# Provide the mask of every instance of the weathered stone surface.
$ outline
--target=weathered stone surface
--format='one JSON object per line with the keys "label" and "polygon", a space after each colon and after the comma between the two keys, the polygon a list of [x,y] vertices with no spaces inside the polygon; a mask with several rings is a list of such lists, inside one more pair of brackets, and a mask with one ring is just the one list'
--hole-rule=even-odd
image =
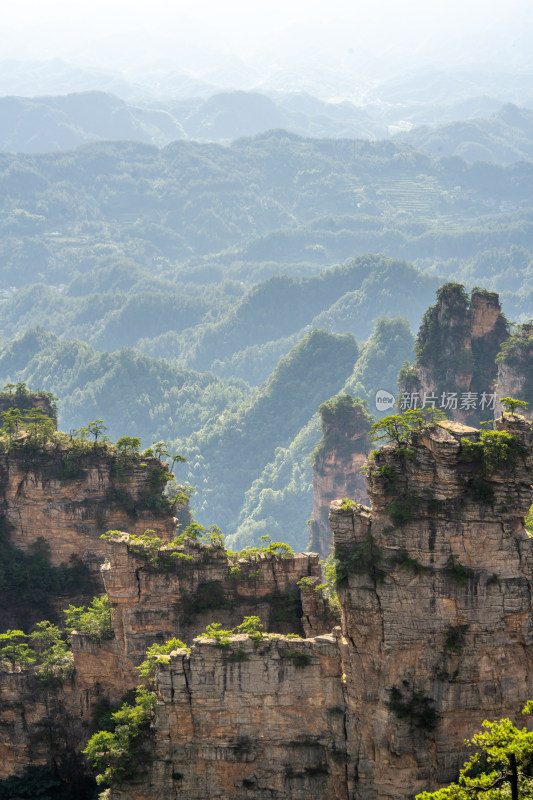
{"label": "weathered stone surface", "polygon": [[399,387],[400,394],[407,393],[407,404],[403,408],[414,408],[435,405],[443,410],[449,418],[465,423],[477,424],[492,412],[492,402],[491,397],[495,390],[497,367],[495,361],[502,342],[508,337],[507,323],[502,313],[498,295],[484,290],[474,289],[469,299],[461,285],[448,284],[441,287],[437,295],[437,303],[429,309],[424,316],[417,338],[416,348],[417,358],[408,372],[400,376]]}
{"label": "weathered stone surface", "polygon": [[30,766],[37,766],[53,762],[59,766],[62,761],[76,758],[87,737],[88,727],[73,710],[76,704],[75,691],[72,682],[68,681],[58,685],[46,686],[40,685],[33,672],[22,672],[17,669],[10,669],[0,667],[0,781],[14,774],[21,774]]}
{"label": "weathered stone surface", "polygon": [[[346,772],[354,770],[345,748],[342,670],[334,636],[322,636],[307,640],[289,640],[270,636],[255,645],[248,636],[232,637],[231,649],[217,648],[213,640],[196,639],[190,655],[180,650],[171,656],[167,666],[157,674],[158,705],[154,722],[154,740],[153,763],[143,783],[112,791],[112,800],[140,799],[180,796],[193,800],[212,798],[245,798],[307,800],[311,798],[347,799]],[[231,653],[238,653],[243,660],[233,662]],[[294,658],[301,657],[305,664],[297,666]]]}
{"label": "weathered stone surface", "polygon": [[312,478],[314,503],[311,524],[312,529],[316,527],[316,535],[313,530],[313,546],[318,548],[321,556],[325,558],[331,553],[333,544],[329,522],[329,507],[332,501],[349,497],[365,504],[369,502],[366,490],[366,481],[362,469],[366,463],[367,458],[366,453],[354,452],[348,456],[343,457],[333,450],[324,455],[319,464],[314,466]]}
{"label": "weathered stone surface", "polygon": [[[90,453],[81,458],[83,477],[75,480],[62,480],[60,471],[65,452],[55,447],[33,463],[27,461],[27,453],[16,451],[0,455],[0,505],[3,524],[13,545],[28,552],[41,536],[48,544],[51,562],[55,565],[69,562],[71,555],[79,558],[94,569],[99,578],[107,543],[98,537],[109,528],[128,527],[132,532],[143,533],[147,528],[154,529],[162,539],[168,540],[175,530],[174,519],[171,515],[156,514],[147,507],[146,498],[159,498],[165,480],[154,481],[153,472],[159,474],[163,465],[154,457],[135,464],[121,482],[111,476],[109,460]],[[114,702],[119,701],[127,689],[139,683],[139,677],[132,664],[121,656],[116,640],[99,643],[81,635],[73,635],[73,648],[77,669],[74,679],[43,686],[37,678],[35,668],[22,672],[0,665],[0,778],[23,772],[25,768],[46,763],[58,764],[63,757],[68,761],[80,753],[89,736],[89,725],[95,701],[104,696]],[[136,516],[129,515],[112,500],[121,491],[127,494]],[[81,595],[69,595],[55,601],[58,613],[72,602],[78,605],[87,599]],[[1,632],[11,625],[9,614],[0,615]],[[36,610],[38,620],[43,615]]]}
{"label": "weathered stone surface", "polygon": [[[393,445],[383,447],[370,463],[367,489],[373,506],[332,504],[330,517],[339,563],[342,622],[333,634],[304,639],[268,636],[256,644],[247,636],[232,637],[231,648],[218,648],[213,640],[195,639],[190,654],[181,650],[162,660],[156,678],[158,703],[143,773],[136,782],[111,791],[112,800],[156,800],[167,797],[275,800],[405,800],[455,779],[465,755],[464,740],[479,728],[483,719],[507,716],[522,726],[521,707],[533,694],[533,632],[532,595],[533,541],[522,524],[532,499],[533,435],[529,422],[511,415],[497,423],[512,434],[521,448],[501,468],[482,475],[480,461],[465,461],[463,440],[478,441],[479,430],[453,421],[414,434],[411,457],[399,454]],[[37,689],[32,674],[3,672],[0,687],[4,725],[0,727],[0,750],[4,777],[83,745],[95,699],[103,695],[115,700],[139,681],[136,667],[148,645],[174,635],[189,640],[211,620],[233,628],[246,615],[257,615],[272,629],[272,614],[285,624],[275,598],[296,590],[300,577],[310,578],[299,590],[302,607],[300,622],[307,637],[321,631],[325,608],[313,585],[319,580],[318,556],[304,553],[289,559],[231,563],[219,548],[189,547],[193,559],[164,572],[134,553],[127,535],[107,541],[108,559],[102,572],[113,607],[115,640],[99,643],[74,634],[75,679],[51,690]],[[46,741],[38,736],[47,724],[51,730]]]}
{"label": "weathered stone surface", "polygon": [[496,400],[494,416],[498,417],[502,410],[501,399],[505,397],[509,397],[527,402],[529,407],[520,409],[520,414],[524,416],[529,420],[533,420],[533,384],[532,380],[533,346],[533,324],[525,323],[517,328],[513,336],[506,342],[499,360],[496,387],[495,386]]}
{"label": "weathered stone surface", "polygon": [[[113,625],[121,656],[135,666],[142,661],[147,648],[154,643],[177,637],[188,643],[211,622],[219,622],[224,629],[231,629],[242,622],[244,616],[258,616],[266,631],[284,633],[303,633],[299,580],[303,577],[320,576],[318,554],[299,554],[283,559],[263,555],[254,560],[241,559],[235,565],[230,562],[224,549],[201,545],[184,548],[184,552],[192,557],[192,561],[181,560],[169,571],[151,567],[130,549],[128,535],[121,538],[108,541],[107,559],[102,571],[105,587],[113,609]],[[322,627],[308,606],[305,624],[317,630]],[[125,672],[132,668],[124,665]]]}
{"label": "weathered stone surface", "polygon": [[[158,496],[164,487],[164,480],[154,487],[151,478],[153,471],[163,466],[158,459],[149,458],[132,466],[131,472],[121,480],[112,477],[109,460],[90,453],[79,459],[83,477],[75,479],[61,478],[61,465],[65,452],[54,448],[50,450],[45,466],[29,463],[23,453],[12,452],[0,455],[0,507],[12,544],[21,550],[29,551],[39,538],[44,537],[49,545],[50,560],[53,565],[68,563],[71,558],[78,558],[98,572],[105,556],[106,546],[99,536],[110,529],[125,529],[134,534],[144,533],[147,528],[153,529],[163,540],[168,541],[175,532],[175,519],[170,515],[155,514],[146,504],[146,497]],[[124,507],[126,499],[128,508]]]}
{"label": "weathered stone surface", "polygon": [[[178,636],[190,642],[210,621],[219,620],[228,629],[241,623],[245,615],[260,615],[265,627],[303,631],[304,618],[294,616],[294,609],[298,607],[299,589],[296,582],[302,577],[319,575],[318,555],[314,554],[296,554],[293,558],[278,560],[263,558],[254,563],[241,561],[243,576],[237,582],[229,577],[230,564],[222,549],[202,547],[193,550],[195,560],[184,574],[170,574],[147,570],[145,562],[128,553],[129,537],[125,535],[122,539],[107,542],[111,559],[102,568],[112,605],[115,639],[100,641],[76,632],[71,637],[75,668],[72,680],[57,682],[50,687],[42,686],[36,677],[36,668],[23,672],[6,669],[0,672],[0,752],[3,756],[0,778],[22,773],[27,766],[34,766],[54,761],[60,753],[66,758],[80,752],[88,740],[95,702],[102,698],[114,703],[120,702],[126,692],[143,682],[136,668],[145,657],[146,649],[154,643]],[[220,580],[221,597],[228,599],[227,607],[212,608],[183,620],[186,598],[194,595],[197,587],[210,581]],[[307,604],[305,627],[315,632],[324,628],[325,624]],[[289,593],[296,595],[296,603],[287,608]],[[316,612],[321,614],[320,596],[316,595]],[[49,728],[51,733],[43,738],[42,731]],[[252,571],[254,576],[248,579],[244,575]]]}
{"label": "weathered stone surface", "polygon": [[332,400],[320,407],[323,437],[315,452],[312,477],[314,505],[310,523],[310,546],[325,558],[331,553],[333,544],[328,516],[331,502],[338,499],[351,498],[361,503],[368,503],[365,478],[363,468],[366,463],[369,441],[368,434],[371,424],[371,420],[362,404],[345,395]]}
{"label": "weathered stone surface", "polygon": [[302,626],[306,638],[310,638],[330,632],[333,626],[338,624],[339,620],[336,615],[337,613],[331,606],[326,599],[320,587],[320,579],[317,577],[313,577],[304,585],[300,585],[300,594],[302,606]]}
{"label": "weathered stone surface", "polygon": [[[529,424],[511,419],[500,423],[515,435],[524,448],[524,456],[486,479],[495,494],[490,503],[476,501],[466,488],[476,466],[459,460],[461,437],[475,438],[480,434],[455,423],[421,435],[415,440],[413,458],[399,458],[393,446],[382,448],[368,474],[372,510],[359,507],[345,512],[337,502],[331,506],[331,525],[348,576],[338,591],[343,611],[340,647],[346,678],[348,752],[358,759],[358,780],[353,789],[353,798],[404,798],[455,779],[465,755],[463,741],[479,728],[483,720],[508,716],[522,725],[521,708],[533,692],[531,581],[533,543],[522,523],[531,502],[532,434]],[[424,727],[420,706],[413,705],[413,691],[426,699],[439,715],[434,728]],[[393,686],[412,707],[412,713],[401,719],[391,706]],[[394,525],[388,512],[392,501],[408,514],[403,523]]]}
{"label": "weathered stone surface", "polygon": [[75,667],[75,676],[74,685],[75,697],[74,704],[78,707],[81,717],[89,717],[95,701],[102,697],[106,697],[111,703],[117,703],[129,689],[134,688],[142,682],[134,663],[126,657],[120,647],[120,643],[116,638],[102,641],[93,639],[85,634],[73,631],[71,638]]}
{"label": "weathered stone surface", "polygon": [[470,303],[470,333],[472,340],[482,339],[490,335],[496,328],[501,316],[501,308],[497,293],[487,293],[473,291]]}

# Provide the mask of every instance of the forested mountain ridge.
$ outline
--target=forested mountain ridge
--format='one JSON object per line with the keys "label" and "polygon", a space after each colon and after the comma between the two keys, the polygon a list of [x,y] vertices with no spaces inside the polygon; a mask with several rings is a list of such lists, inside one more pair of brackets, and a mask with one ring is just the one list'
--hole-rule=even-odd
{"label": "forested mountain ridge", "polygon": [[[186,479],[196,487],[198,496],[195,504],[203,519],[208,514],[229,533],[235,532],[239,512],[243,504],[245,492],[261,474],[266,464],[274,459],[277,447],[287,447],[314,414],[320,403],[337,393],[353,369],[358,353],[358,348],[352,334],[337,335],[315,330],[308,334],[281,360],[272,374],[248,404],[244,404],[235,411],[210,420],[205,427],[183,440],[177,441],[177,448],[188,460],[185,469]],[[296,533],[288,531],[288,539],[294,542]]]}
{"label": "forested mountain ridge", "polygon": [[[368,399],[371,413],[377,389],[395,390],[395,377],[404,360],[412,358],[413,334],[440,281],[449,277],[499,290],[508,318],[527,318],[533,305],[533,165],[468,164],[459,158],[432,158],[401,143],[303,139],[282,130],[223,145],[177,141],[162,149],[137,143],[97,143],[59,154],[0,156],[0,272],[4,288],[0,297],[0,380],[25,381],[63,397],[59,422],[68,429],[84,425],[89,417],[103,417],[113,438],[137,429],[145,447],[162,438],[190,458],[181,475],[198,488],[194,503],[201,523],[220,522],[239,543],[266,531],[291,527],[296,547],[305,541],[304,523],[310,512],[311,473],[308,457],[320,435],[314,415],[319,404],[341,390]],[[277,368],[317,327],[326,336],[348,334],[357,340],[323,396],[306,382],[300,409],[286,429],[284,421],[268,440],[256,441],[254,431],[271,426],[270,408],[292,409],[295,396],[290,376]],[[272,406],[268,380],[275,374],[278,400]],[[235,491],[230,489],[229,464],[234,465]],[[329,365],[319,358],[324,371],[314,378],[323,382]],[[415,263],[402,262],[397,254],[410,254]]]}
{"label": "forested mountain ridge", "polygon": [[310,329],[318,327],[337,333],[352,332],[360,341],[368,338],[378,315],[393,316],[400,303],[414,329],[438,286],[438,278],[421,274],[406,262],[368,255],[308,277],[274,276],[247,289],[239,282],[230,280],[204,285],[157,278],[131,261],[109,259],[107,265],[85,275],[76,277],[62,290],[42,284],[29,285],[7,296],[0,304],[0,335],[7,339],[39,325],[56,334],[69,339],[78,338],[101,350],[115,351],[125,346],[133,347],[156,358],[163,357],[202,371],[211,370],[224,377],[239,377],[258,385],[267,378],[283,355]]}
{"label": "forested mountain ridge", "polygon": [[179,138],[209,141],[228,141],[244,136],[255,135],[277,127],[300,135],[318,137],[375,139],[386,135],[386,124],[379,115],[348,102],[328,103],[307,95],[298,93],[275,99],[258,92],[234,91],[214,92],[207,98],[201,96],[128,102],[105,91],[87,91],[63,95],[28,97],[12,96],[0,97],[0,149],[12,152],[41,153],[71,149],[91,141],[137,141],[162,147]]}
{"label": "forested mountain ridge", "polygon": [[37,278],[52,286],[69,282],[74,271],[84,273],[101,265],[108,257],[129,257],[152,272],[175,278],[184,271],[190,281],[196,267],[202,283],[211,270],[211,280],[229,276],[249,283],[276,273],[311,274],[330,264],[370,252],[411,259],[471,259],[480,252],[513,244],[528,248],[531,244],[533,192],[533,165],[468,164],[460,159],[434,159],[399,143],[303,139],[282,131],[275,131],[226,146],[178,141],[162,149],[135,143],[88,144],[75,151],[37,156],[0,154],[0,189],[1,273],[3,286],[21,287]]}
{"label": "forested mountain ridge", "polygon": [[7,151],[37,153],[66,150],[90,141],[107,140],[135,140],[158,145],[163,145],[173,140],[185,138],[185,133],[177,120],[166,110],[135,107],[108,93],[94,91],[64,95],[26,98],[14,96],[0,98],[0,149]]}
{"label": "forested mountain ridge", "polygon": [[213,87],[207,95],[128,99],[106,91],[96,90],[56,95],[21,96],[13,95],[0,97],[0,149],[8,152],[41,153],[68,150],[90,142],[107,141],[133,141],[163,147],[176,140],[189,140],[226,143],[242,137],[254,136],[279,128],[298,136],[318,138],[377,140],[396,135],[404,141],[437,157],[456,154],[468,161],[482,160],[508,163],[531,158],[532,136],[529,109],[499,100],[486,94],[438,102],[409,98],[409,102],[390,101],[380,102],[376,96],[362,104],[348,101],[326,101],[304,92],[269,93],[239,90],[218,91]]}
{"label": "forested mountain ridge", "polygon": [[403,141],[436,157],[458,156],[470,162],[479,161],[501,164],[509,164],[520,161],[531,161],[533,157],[533,111],[509,103],[488,117],[472,118],[437,126],[420,126],[399,137]]}
{"label": "forested mountain ridge", "polygon": [[211,418],[248,400],[252,395],[252,389],[242,380],[222,380],[209,373],[200,373],[163,360],[157,360],[129,349],[112,353],[99,353],[86,343],[78,340],[66,341],[42,329],[36,329],[4,344],[0,349],[0,375],[3,382],[23,381],[32,387],[48,388],[62,399],[59,406],[60,425],[69,430],[81,427],[91,418],[103,417],[113,439],[135,430],[147,447],[154,441],[188,435]]}

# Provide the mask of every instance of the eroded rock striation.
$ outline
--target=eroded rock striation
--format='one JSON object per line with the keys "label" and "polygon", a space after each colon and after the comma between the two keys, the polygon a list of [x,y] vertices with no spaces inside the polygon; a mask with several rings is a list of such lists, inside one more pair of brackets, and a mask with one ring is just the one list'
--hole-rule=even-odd
{"label": "eroded rock striation", "polygon": [[[123,685],[130,689],[140,683],[136,667],[145,659],[146,648],[176,636],[189,645],[211,622],[219,623],[223,629],[231,629],[242,623],[244,616],[258,616],[265,630],[281,633],[327,632],[333,623],[323,599],[312,590],[302,590],[298,583],[302,578],[319,580],[320,570],[318,554],[296,554],[282,559],[261,554],[253,558],[242,558],[232,563],[223,547],[214,547],[198,542],[190,542],[174,551],[185,557],[165,563],[151,564],[140,546],[133,546],[127,533],[108,540],[106,562],[102,569],[105,588],[112,607],[115,638],[111,648],[117,660],[116,672],[123,674]],[[86,675],[87,662],[81,639],[75,646],[78,675]],[[97,676],[90,665],[92,680]],[[92,647],[83,643],[85,650]]]}
{"label": "eroded rock striation", "polygon": [[[494,431],[484,432],[452,420],[412,432],[408,446],[385,445],[370,461],[366,479],[371,506],[337,500],[331,504],[330,519],[337,561],[341,626],[333,627],[326,602],[316,586],[320,578],[316,553],[280,559],[264,553],[232,561],[221,547],[191,541],[152,550],[120,532],[103,542],[107,553],[102,572],[113,610],[115,639],[101,641],[73,633],[74,673],[72,679],[39,688],[31,671],[5,669],[0,686],[5,718],[0,734],[3,776],[80,751],[88,736],[97,699],[116,701],[140,680],[136,669],[149,645],[176,636],[193,645],[190,650],[177,650],[154,661],[157,707],[138,753],[138,775],[109,791],[109,800],[149,800],[166,797],[275,800],[408,800],[418,792],[453,781],[465,756],[464,741],[487,719],[509,718],[522,725],[521,708],[533,694],[533,615],[531,610],[533,542],[523,526],[532,496],[533,433],[528,420],[507,414]],[[271,634],[195,639],[209,621],[233,628],[247,615],[259,616]],[[38,737],[44,728],[50,731],[46,740]]]}
{"label": "eroded rock striation", "polygon": [[453,422],[413,435],[412,452],[407,457],[392,446],[383,447],[367,473],[372,510],[359,506],[343,510],[338,502],[331,507],[331,523],[342,572],[339,595],[343,611],[340,650],[346,676],[347,749],[357,760],[357,775],[352,777],[353,798],[405,798],[454,779],[464,758],[463,741],[486,720],[507,716],[520,724],[523,702],[533,694],[532,616],[530,599],[533,543],[523,526],[531,502],[532,452],[533,438],[529,422],[514,417],[499,424],[512,437],[509,452],[495,467],[491,460],[490,442],[478,446],[480,431]]}
{"label": "eroded rock striation", "polygon": [[502,343],[508,338],[508,326],[496,293],[474,288],[469,298],[461,284],[445,284],[437,291],[437,303],[428,309],[423,318],[415,345],[416,360],[410,367],[400,372],[399,385],[400,404],[402,409],[430,406],[440,408],[451,419],[468,424],[476,424],[492,415],[494,406],[493,398],[497,374],[496,358]]}
{"label": "eroded rock striation", "polygon": [[502,347],[497,359],[498,370],[495,390],[496,394],[496,404],[495,417],[499,416],[502,407],[500,401],[504,396],[528,402],[528,408],[519,410],[530,422],[533,418],[533,326],[530,322],[517,327],[511,337],[503,343]]}
{"label": "eroded rock striation", "polygon": [[311,798],[347,799],[342,669],[335,638],[326,634],[310,640],[290,640],[269,636],[256,644],[247,636],[233,637],[230,651],[217,647],[213,641],[196,639],[190,654],[177,650],[158,673],[158,705],[153,726],[153,736],[149,770],[143,781],[111,792],[113,800],[132,798],[142,800],[170,796],[201,800],[208,798],[290,798],[294,800],[307,800]]}
{"label": "eroded rock striation", "polygon": [[[374,457],[367,475],[372,509],[356,503],[333,502],[330,516],[337,557],[342,623],[331,635],[299,640],[267,638],[256,644],[249,637],[233,637],[227,650],[210,640],[196,639],[190,654],[178,651],[161,664],[156,679],[158,701],[150,746],[151,765],[142,777],[128,787],[128,797],[143,799],[175,794],[195,798],[351,798],[359,800],[410,798],[426,788],[435,788],[454,779],[465,756],[464,740],[480,727],[482,720],[508,716],[520,724],[523,704],[533,692],[531,585],[533,542],[522,525],[532,495],[533,435],[528,421],[515,416],[499,421],[499,431],[485,434],[455,421],[413,432],[410,448],[385,447]],[[111,800],[125,800],[125,789],[112,789]],[[282,666],[293,659],[290,673]]]}
{"label": "eroded rock striation", "polygon": [[370,443],[368,434],[371,426],[371,419],[364,404],[348,395],[340,395],[319,406],[323,437],[312,456],[313,470],[312,477],[314,502],[312,516],[309,522],[310,536],[310,549],[317,552],[325,558],[332,552],[333,544],[328,515],[331,502],[338,499],[354,498],[361,503],[368,503],[365,477],[362,471],[366,461]]}
{"label": "eroded rock striation", "polygon": [[26,552],[31,551],[40,540],[45,540],[52,565],[68,564],[72,558],[79,559],[97,572],[105,559],[106,545],[99,537],[109,529],[127,530],[133,534],[143,534],[148,527],[167,542],[174,535],[176,524],[172,510],[161,494],[168,478],[166,469],[159,459],[152,457],[130,459],[124,468],[117,456],[99,448],[76,455],[69,446],[48,445],[43,451],[26,445],[0,454],[0,521],[13,545]]}

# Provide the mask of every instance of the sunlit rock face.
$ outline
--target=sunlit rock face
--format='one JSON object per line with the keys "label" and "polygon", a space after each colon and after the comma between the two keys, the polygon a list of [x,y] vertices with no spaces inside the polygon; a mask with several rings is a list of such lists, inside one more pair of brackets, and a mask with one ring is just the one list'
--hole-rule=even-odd
{"label": "sunlit rock face", "polygon": [[175,533],[176,522],[171,511],[153,509],[154,504],[160,497],[166,482],[162,462],[152,457],[133,462],[125,474],[113,475],[113,461],[96,451],[80,455],[74,466],[68,461],[69,449],[50,445],[44,454],[31,460],[25,452],[14,450],[0,456],[0,502],[2,510],[2,520],[12,545],[22,550],[31,551],[44,537],[51,563],[56,566],[69,563],[72,558],[79,559],[97,573],[106,556],[106,543],[99,537],[109,530],[126,530],[134,534],[142,534],[149,528],[165,541],[169,541]]}
{"label": "sunlit rock face", "polygon": [[305,800],[311,798],[347,799],[346,771],[349,760],[346,751],[342,670],[335,636],[326,635],[306,640],[267,637],[255,644],[246,636],[234,637],[229,653],[215,646],[213,641],[197,639],[190,653],[175,651],[157,675],[158,703],[154,723],[150,766],[144,780],[111,791],[114,800],[159,798],[182,795],[193,800],[209,798],[286,798]]}
{"label": "sunlit rock face", "polygon": [[[464,740],[480,728],[482,720],[508,717],[522,726],[521,708],[533,694],[532,542],[523,525],[532,496],[533,438],[530,422],[513,414],[497,421],[497,449],[475,428],[451,421],[413,432],[409,447],[385,446],[370,459],[366,479],[371,507],[339,500],[331,504],[330,519],[336,556],[342,617],[340,627],[334,627],[319,589],[318,555],[308,553],[277,560],[265,554],[233,562],[221,547],[188,543],[172,568],[152,560],[124,533],[104,541],[106,559],[102,572],[112,606],[115,638],[103,642],[73,633],[74,675],[49,687],[39,685],[34,672],[3,667],[0,682],[3,724],[0,731],[1,775],[21,774],[26,767],[76,757],[89,737],[96,700],[104,697],[116,703],[139,679],[137,667],[147,646],[173,635],[186,639],[193,647],[162,657],[155,670],[156,712],[139,751],[139,775],[108,792],[110,800],[144,800],[167,797],[276,800],[407,800],[425,789],[434,789],[455,779],[466,754]],[[228,646],[195,636],[212,619],[230,627],[254,610],[268,629],[278,623],[279,634],[231,636]],[[300,639],[285,635],[291,627]]]}
{"label": "sunlit rock face", "polygon": [[[475,288],[469,297],[460,284],[445,284],[437,291],[437,303],[428,309],[423,318],[415,345],[416,360],[410,368],[401,370],[399,382],[400,409],[427,407],[440,408],[448,418],[467,424],[478,424],[494,415],[497,368],[496,360],[502,344],[508,337],[508,325],[502,311],[497,293]],[[501,407],[495,409],[500,413]]]}
{"label": "sunlit rock face", "polygon": [[370,442],[368,434],[372,422],[363,404],[347,395],[341,395],[320,406],[323,437],[313,455],[313,511],[310,523],[310,548],[325,557],[331,553],[333,545],[328,515],[331,502],[338,499],[351,498],[360,503],[368,503],[366,480],[363,469],[366,462]]}
{"label": "sunlit rock face", "polygon": [[472,735],[486,718],[508,717],[522,725],[521,709],[533,690],[531,645],[533,632],[530,597],[533,543],[523,526],[531,502],[532,432],[528,422],[514,417],[499,424],[515,437],[515,449],[508,460],[489,474],[483,474],[479,459],[465,460],[465,440],[479,441],[479,431],[457,423],[445,423],[413,437],[412,452],[404,456],[393,445],[382,448],[368,469],[368,488],[373,510],[359,506],[341,509],[341,503],[333,503],[330,518],[343,578],[339,591],[342,608],[341,656],[346,674],[347,751],[357,756],[357,781],[350,786],[353,798],[407,798],[424,789],[454,780],[465,757],[464,739]]}
{"label": "sunlit rock face", "polygon": [[524,401],[529,405],[525,408],[521,408],[519,412],[531,421],[533,417],[533,324],[526,323],[517,327],[514,333],[503,345],[498,358],[498,370],[495,390],[496,394],[495,417],[499,416],[502,410],[501,399],[508,397]]}

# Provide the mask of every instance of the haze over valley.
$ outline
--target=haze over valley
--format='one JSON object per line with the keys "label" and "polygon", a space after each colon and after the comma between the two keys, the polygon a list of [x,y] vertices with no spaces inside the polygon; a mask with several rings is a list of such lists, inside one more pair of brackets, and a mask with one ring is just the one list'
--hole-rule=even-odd
{"label": "haze over valley", "polygon": [[[115,800],[175,797],[271,800],[407,800],[457,779],[464,739],[480,727],[486,713],[520,719],[521,708],[530,698],[529,583],[531,410],[533,390],[533,8],[523,0],[325,2],[199,2],[185,9],[155,0],[95,0],[90,4],[23,0],[5,10],[0,35],[0,602],[0,688],[6,723],[0,722],[0,799],[40,796],[45,800]],[[415,404],[428,396],[454,420],[447,427]],[[520,776],[522,797],[533,796],[531,766]]]}

